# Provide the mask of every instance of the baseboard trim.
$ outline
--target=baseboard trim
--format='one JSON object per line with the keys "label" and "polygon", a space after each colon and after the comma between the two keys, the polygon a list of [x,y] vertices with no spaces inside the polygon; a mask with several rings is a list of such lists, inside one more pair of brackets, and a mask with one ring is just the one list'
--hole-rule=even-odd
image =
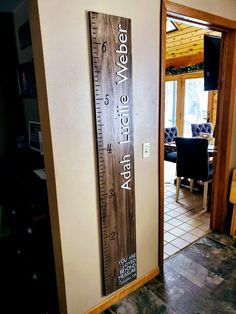
{"label": "baseboard trim", "polygon": [[84,313],[87,314],[99,314],[106,309],[126,296],[132,292],[136,290],[155,277],[160,274],[160,270],[159,267],[157,267],[145,275],[135,280],[126,286],[120,289],[107,297],[105,300],[86,312]]}

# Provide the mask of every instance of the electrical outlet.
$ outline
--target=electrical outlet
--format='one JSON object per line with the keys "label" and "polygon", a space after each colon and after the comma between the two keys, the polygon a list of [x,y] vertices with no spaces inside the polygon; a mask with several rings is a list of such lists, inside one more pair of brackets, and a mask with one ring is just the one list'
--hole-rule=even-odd
{"label": "electrical outlet", "polygon": [[149,158],[150,156],[150,143],[143,143],[142,146],[142,157],[145,158]]}

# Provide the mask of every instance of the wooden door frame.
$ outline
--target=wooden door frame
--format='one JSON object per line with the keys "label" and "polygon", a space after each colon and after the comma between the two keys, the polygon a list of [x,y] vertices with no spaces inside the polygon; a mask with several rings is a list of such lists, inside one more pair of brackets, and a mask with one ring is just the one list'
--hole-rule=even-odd
{"label": "wooden door frame", "polygon": [[49,209],[53,246],[54,256],[57,287],[57,294],[59,306],[59,313],[67,314],[66,292],[65,287],[64,271],[62,253],[60,230],[59,222],[58,209],[56,186],[55,177],[54,163],[51,134],[49,113],[48,108],[48,102],[45,71],[44,64],[44,59],[39,13],[37,0],[31,0],[29,3],[29,17],[31,34],[33,51],[34,63],[35,68],[37,89],[39,108],[40,119],[44,148],[44,159],[47,178],[47,185]]}
{"label": "wooden door frame", "polygon": [[161,65],[160,90],[159,125],[159,193],[159,240],[159,264],[162,269],[163,264],[164,230],[164,135],[164,118],[165,96],[165,85],[164,83],[166,63],[165,57],[166,49],[166,18],[171,17],[186,22],[216,30],[222,31],[222,47],[220,64],[219,85],[217,108],[217,113],[218,127],[216,135],[216,141],[218,148],[214,170],[214,176],[212,184],[211,215],[210,227],[214,231],[221,233],[225,231],[228,206],[228,191],[230,171],[230,157],[232,133],[233,116],[235,96],[236,80],[236,22],[225,18],[166,0],[162,0],[161,11]]}

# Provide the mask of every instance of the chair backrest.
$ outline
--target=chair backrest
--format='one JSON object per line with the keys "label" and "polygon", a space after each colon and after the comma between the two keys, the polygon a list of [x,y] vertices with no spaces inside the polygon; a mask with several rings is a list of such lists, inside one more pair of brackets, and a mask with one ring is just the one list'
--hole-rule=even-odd
{"label": "chair backrest", "polygon": [[164,143],[173,142],[178,135],[178,131],[177,127],[173,127],[169,128],[165,128],[164,131]]}
{"label": "chair backrest", "polygon": [[192,179],[205,181],[209,181],[209,172],[208,149],[208,140],[200,138],[186,138],[178,137],[175,139],[177,151],[177,159],[176,168],[178,177],[186,177]]}
{"label": "chair backrest", "polygon": [[203,123],[201,124],[191,124],[192,136],[194,137],[199,136],[200,133],[207,133],[211,134],[212,132],[212,124],[210,123]]}

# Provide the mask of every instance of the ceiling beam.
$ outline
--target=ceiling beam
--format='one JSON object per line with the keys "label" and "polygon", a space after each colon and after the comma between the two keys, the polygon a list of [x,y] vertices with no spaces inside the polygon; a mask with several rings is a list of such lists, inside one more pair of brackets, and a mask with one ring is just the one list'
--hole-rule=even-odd
{"label": "ceiling beam", "polygon": [[177,67],[184,66],[195,65],[204,61],[204,56],[203,52],[196,54],[182,57],[174,58],[173,58],[166,60],[166,67],[174,66],[174,68],[179,68]]}

